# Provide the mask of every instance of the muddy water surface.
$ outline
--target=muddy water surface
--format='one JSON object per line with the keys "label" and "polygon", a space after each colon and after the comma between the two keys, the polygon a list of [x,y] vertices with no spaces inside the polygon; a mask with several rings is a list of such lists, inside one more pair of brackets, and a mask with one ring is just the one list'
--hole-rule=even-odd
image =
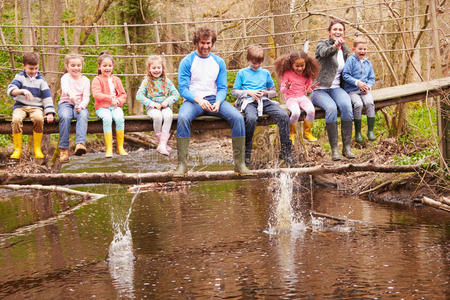
{"label": "muddy water surface", "polygon": [[[79,189],[108,195],[76,210],[71,214],[47,223],[37,223],[79,203],[80,199],[59,194],[28,191],[21,193],[1,190],[0,207],[0,299],[203,299],[218,298],[241,299],[403,299],[449,299],[450,292],[450,214],[425,207],[412,208],[370,202],[363,198],[351,197],[331,190],[315,190],[312,201],[309,192],[298,187],[297,178],[290,185],[274,180],[203,182],[176,192],[157,191],[129,194],[126,186],[109,185],[75,187]],[[72,161],[64,168],[67,172],[104,171],[142,172],[174,168],[175,156],[168,160],[147,152],[138,152],[125,159],[117,158],[107,161],[99,155],[89,155]],[[280,210],[278,204],[283,197],[291,204],[290,227],[276,230]],[[310,217],[311,210],[357,221],[344,224]],[[209,164],[208,168],[217,169],[220,161],[197,159],[195,165]],[[281,185],[293,192],[280,191]],[[231,168],[230,162],[225,162],[225,167]]]}

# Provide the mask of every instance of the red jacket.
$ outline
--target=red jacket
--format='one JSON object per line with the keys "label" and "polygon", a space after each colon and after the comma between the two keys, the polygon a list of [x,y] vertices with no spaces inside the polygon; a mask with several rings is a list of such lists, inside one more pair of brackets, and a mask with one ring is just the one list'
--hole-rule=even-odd
{"label": "red jacket", "polygon": [[[108,78],[101,75],[97,75],[92,81],[91,88],[93,97],[95,101],[95,109],[104,108],[109,108],[111,105],[112,98],[108,82]],[[112,79],[115,89],[115,93],[116,97],[119,102],[118,106],[122,106],[125,103],[127,96],[120,79],[116,76],[112,75]]]}

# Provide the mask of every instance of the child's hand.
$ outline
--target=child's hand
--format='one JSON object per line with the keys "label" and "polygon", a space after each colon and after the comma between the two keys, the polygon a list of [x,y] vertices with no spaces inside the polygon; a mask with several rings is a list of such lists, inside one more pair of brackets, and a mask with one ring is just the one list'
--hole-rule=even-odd
{"label": "child's hand", "polygon": [[166,99],[167,100],[164,100],[161,104],[161,108],[165,108],[169,106],[170,102],[170,101]]}
{"label": "child's hand", "polygon": [[162,106],[160,103],[155,103],[154,106],[155,109],[161,110]]}
{"label": "child's hand", "polygon": [[286,81],[285,83],[285,87],[286,89],[290,89],[292,84],[292,82],[290,81]]}
{"label": "child's hand", "polygon": [[248,90],[247,93],[249,95],[254,99],[256,99],[256,100],[260,99],[263,95],[262,91],[258,90],[257,91],[253,90]]}
{"label": "child's hand", "polygon": [[359,80],[358,79],[356,83],[357,85],[364,94],[366,94],[370,89],[370,87],[366,84],[363,82]]}
{"label": "child's hand", "polygon": [[22,94],[25,96],[26,100],[32,100],[33,98],[33,96],[31,92],[25,89],[22,89]]}
{"label": "child's hand", "polygon": [[79,113],[81,112],[83,108],[79,105],[75,105],[75,110],[78,114]]}
{"label": "child's hand", "polygon": [[310,90],[312,91],[316,89],[318,87],[319,83],[317,80],[316,82],[315,82],[310,86]]}
{"label": "child's hand", "polygon": [[117,107],[119,103],[119,101],[115,98],[117,97],[113,96],[111,102],[111,104],[113,107]]}
{"label": "child's hand", "polygon": [[52,123],[54,119],[54,117],[52,113],[50,113],[46,115],[47,123]]}

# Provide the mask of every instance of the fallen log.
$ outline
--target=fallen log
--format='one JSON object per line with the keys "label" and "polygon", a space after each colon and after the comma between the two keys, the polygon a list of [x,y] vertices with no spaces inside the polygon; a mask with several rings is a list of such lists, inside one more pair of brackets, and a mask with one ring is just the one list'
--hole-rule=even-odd
{"label": "fallen log", "polygon": [[450,212],[450,206],[443,203],[439,201],[434,200],[425,196],[424,196],[422,200],[422,203],[426,204],[435,208],[438,208],[444,210],[448,212]]}
{"label": "fallen log", "polygon": [[54,192],[62,192],[70,194],[78,195],[83,197],[83,199],[99,199],[106,196],[106,195],[94,193],[80,191],[62,187],[56,186],[31,185],[17,185],[12,184],[8,185],[0,185],[0,189],[4,189],[19,190],[27,189],[42,190]]}
{"label": "fallen log", "polygon": [[237,174],[232,171],[194,172],[189,172],[183,177],[173,177],[173,171],[150,173],[124,173],[120,172],[108,173],[76,173],[34,174],[0,173],[0,184],[22,184],[60,185],[83,184],[141,184],[151,182],[186,181],[201,181],[234,180],[269,178],[277,175],[282,172],[294,175],[314,175],[328,173],[367,172],[381,172],[385,173],[400,172],[416,172],[424,168],[422,165],[387,166],[385,165],[374,165],[370,163],[366,164],[347,164],[326,166],[322,165],[312,167],[298,168],[286,168],[268,169],[252,170],[252,174],[243,176]]}

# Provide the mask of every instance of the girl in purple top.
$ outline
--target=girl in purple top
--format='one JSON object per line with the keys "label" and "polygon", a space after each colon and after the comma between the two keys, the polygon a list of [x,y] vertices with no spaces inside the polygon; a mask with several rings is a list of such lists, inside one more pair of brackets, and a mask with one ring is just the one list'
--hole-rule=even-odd
{"label": "girl in purple top", "polygon": [[303,124],[304,128],[303,137],[311,142],[318,140],[312,134],[311,130],[315,116],[315,109],[307,94],[313,91],[318,84],[312,82],[318,75],[320,67],[316,59],[309,57],[303,50],[282,56],[275,61],[275,70],[277,74],[281,79],[281,85],[280,92],[284,95],[288,108],[291,112],[290,121],[290,138],[293,144],[295,140],[297,130],[296,125],[300,116],[300,107],[306,112],[306,117]]}

